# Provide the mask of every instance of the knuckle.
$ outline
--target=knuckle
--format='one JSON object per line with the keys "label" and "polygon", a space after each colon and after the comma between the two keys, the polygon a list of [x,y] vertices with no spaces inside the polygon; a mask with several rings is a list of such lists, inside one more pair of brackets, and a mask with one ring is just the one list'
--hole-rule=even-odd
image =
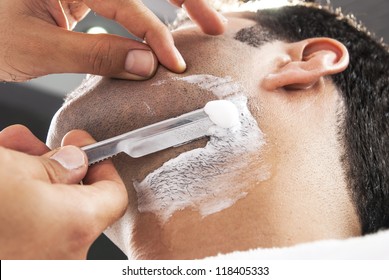
{"label": "knuckle", "polygon": [[22,70],[24,66],[18,66],[14,63],[13,62],[11,58],[7,56],[4,56],[4,61],[0,62],[3,66],[0,70],[0,81],[9,82],[20,82],[29,80],[35,78],[37,75],[30,74],[28,71],[33,72],[27,69],[30,67],[25,67],[26,70]]}
{"label": "knuckle", "polygon": [[138,7],[131,12],[131,17],[128,21],[128,13],[126,13],[126,9],[121,10],[116,12],[115,19],[117,22],[126,23],[128,28],[133,35],[143,40],[146,32],[151,29],[155,29],[159,25],[163,25],[153,12],[143,5]]}
{"label": "knuckle", "polygon": [[6,43],[4,47],[3,45],[0,50],[2,53],[2,57],[0,57],[0,81],[11,82],[18,82],[25,81],[29,80],[38,76],[38,73],[34,73],[34,66],[27,63],[22,60],[23,54],[25,53],[21,51],[19,46],[13,45]]}
{"label": "knuckle", "polygon": [[170,36],[171,32],[169,31],[168,27],[161,22],[156,22],[156,23],[153,27],[153,28],[157,34],[155,35],[160,34],[160,36],[162,36],[166,37]]}
{"label": "knuckle", "polygon": [[144,39],[149,43],[156,39],[157,39],[161,40],[163,37],[163,42],[166,43],[173,43],[173,39],[170,32],[166,26],[161,23],[162,24],[156,23],[158,24],[154,24],[149,30],[145,32]]}
{"label": "knuckle", "polygon": [[15,124],[6,128],[6,130],[12,132],[13,134],[22,135],[31,134],[31,131],[25,126],[21,124]]}
{"label": "knuckle", "polygon": [[6,22],[14,22],[9,19],[6,14],[1,14],[0,21],[1,34],[0,39],[0,81],[11,82],[17,82],[29,80],[35,77],[34,72],[34,66],[27,62],[25,58],[30,48],[31,42],[33,40],[28,40],[28,35],[22,27],[24,27],[17,24],[11,25]]}
{"label": "knuckle", "polygon": [[91,67],[91,73],[94,74],[106,75],[110,73],[114,66],[114,59],[115,55],[113,52],[113,48],[112,44],[110,40],[106,40],[101,36],[93,45],[89,52],[87,58],[87,62]]}
{"label": "knuckle", "polygon": [[45,160],[45,158],[42,162],[42,164],[45,170],[45,172],[47,175],[49,182],[54,183],[52,184],[59,183],[60,183],[64,181],[64,175],[61,173],[63,173],[61,169],[62,168],[59,163],[52,159],[49,159]]}

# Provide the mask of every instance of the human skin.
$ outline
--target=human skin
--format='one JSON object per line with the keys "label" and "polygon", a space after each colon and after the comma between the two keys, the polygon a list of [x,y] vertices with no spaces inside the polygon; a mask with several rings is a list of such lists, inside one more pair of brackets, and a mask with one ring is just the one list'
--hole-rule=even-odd
{"label": "human skin", "polygon": [[[172,71],[179,73],[185,70],[186,65],[179,52],[174,45],[174,41],[167,27],[139,0],[113,0],[107,1],[85,0],[2,0],[0,4],[0,81],[23,81],[53,73],[87,73],[124,79],[136,80],[149,78],[154,74],[158,61]],[[214,35],[221,34],[224,30],[223,18],[203,0],[171,0],[172,4],[186,9],[193,19],[202,29],[205,33]],[[133,35],[147,43],[108,34],[85,34],[72,31],[76,24],[84,18],[91,9],[102,16],[117,22],[127,29]]]}
{"label": "human skin", "polygon": [[[294,43],[277,41],[264,44],[260,49],[234,39],[235,33],[256,23],[242,14],[230,14],[226,33],[215,38],[203,34],[194,26],[174,31],[173,36],[188,65],[187,71],[180,75],[172,73],[161,66],[152,80],[141,82],[129,82],[92,78],[66,103],[53,121],[48,140],[50,147],[60,146],[60,139],[68,131],[75,128],[85,129],[100,140],[141,127],[203,107],[208,101],[218,99],[213,93],[174,78],[198,74],[206,74],[218,77],[229,77],[243,86],[248,100],[248,106],[265,138],[266,143],[263,148],[248,156],[248,164],[234,174],[235,180],[227,180],[223,183],[227,189],[237,182],[245,185],[248,194],[237,201],[231,207],[207,216],[202,216],[195,207],[188,207],[173,214],[167,221],[163,223],[154,213],[140,213],[137,209],[137,197],[133,185],[134,180],[139,182],[164,163],[182,153],[206,145],[206,138],[186,145],[136,159],[121,154],[114,158],[114,162],[127,188],[129,195],[129,207],[123,221],[106,232],[131,258],[162,259],[185,259],[198,258],[240,250],[288,246],[298,243],[331,238],[345,238],[361,234],[359,221],[347,189],[341,159],[343,152],[339,141],[338,116],[341,105],[340,95],[327,76],[344,70],[348,62],[347,50],[338,42],[327,38],[314,38]],[[267,167],[269,175],[263,180],[257,180],[255,176],[257,169]],[[129,230],[123,230],[123,225],[129,225]]]}
{"label": "human skin", "polygon": [[[125,211],[127,204],[127,193],[124,185],[113,165],[109,160],[88,169],[86,155],[75,145],[84,145],[96,142],[85,131],[73,131],[67,134],[63,142],[65,146],[52,151],[25,127],[20,125],[15,125],[3,129],[0,133],[0,202],[2,209],[0,216],[0,259],[85,259],[90,246],[106,227],[121,217]],[[84,184],[80,186],[79,181],[83,180]]]}

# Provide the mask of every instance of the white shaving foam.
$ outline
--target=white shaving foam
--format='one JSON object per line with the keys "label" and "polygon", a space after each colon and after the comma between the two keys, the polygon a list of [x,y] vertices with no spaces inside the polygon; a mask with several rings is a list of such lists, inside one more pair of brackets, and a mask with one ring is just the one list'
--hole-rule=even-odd
{"label": "white shaving foam", "polygon": [[260,163],[259,151],[264,144],[264,137],[257,124],[247,107],[247,99],[244,95],[244,89],[238,83],[234,83],[230,77],[222,78],[209,75],[196,75],[178,79],[186,82],[197,85],[201,88],[212,91],[217,97],[228,99],[234,106],[239,116],[240,125],[227,129],[216,125],[210,129],[210,139],[205,147],[192,150],[181,154],[175,158],[168,161],[149,175],[141,182],[133,182],[138,198],[138,211],[143,212],[150,212],[156,214],[165,223],[176,211],[188,208],[198,210],[203,217],[230,207],[238,200],[244,197],[248,193],[247,185],[238,178],[240,173],[244,173],[248,165],[255,164],[256,168],[250,174],[256,181],[268,178],[268,171],[257,167]]}
{"label": "white shaving foam", "polygon": [[233,127],[239,125],[240,121],[239,120],[239,113],[235,105],[231,101],[225,100],[215,100],[207,103],[204,108],[205,113],[207,114],[213,123],[220,127],[228,129]]}

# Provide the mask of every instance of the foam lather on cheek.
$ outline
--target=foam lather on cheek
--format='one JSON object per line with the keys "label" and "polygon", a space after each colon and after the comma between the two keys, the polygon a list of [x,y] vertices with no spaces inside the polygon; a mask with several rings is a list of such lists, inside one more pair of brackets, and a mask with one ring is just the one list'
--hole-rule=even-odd
{"label": "foam lather on cheek", "polygon": [[[143,212],[150,212],[156,214],[162,222],[167,221],[176,211],[188,208],[197,211],[204,216],[226,209],[245,196],[248,190],[247,185],[241,178],[248,176],[256,181],[265,180],[268,176],[267,170],[260,168],[260,161],[259,152],[264,143],[263,135],[247,106],[247,99],[243,94],[243,88],[231,80],[207,75],[185,77],[186,81],[192,83],[196,80],[196,84],[201,87],[209,86],[208,82],[212,81],[212,86],[208,88],[216,95],[228,100],[217,105],[209,103],[207,110],[216,116],[216,125],[209,130],[210,139],[205,147],[192,150],[184,153],[166,162],[162,166],[151,173],[141,182],[135,182],[134,186],[138,197],[138,211]],[[233,112],[234,117],[224,123],[220,119],[221,114],[219,111],[224,107]],[[230,97],[227,91],[227,84],[231,84],[230,90]],[[250,169],[250,173],[246,174],[249,166],[254,167]],[[231,125],[237,121],[239,125]],[[231,127],[227,129],[222,127]],[[222,88],[218,87],[218,83]]]}
{"label": "foam lather on cheek", "polygon": [[205,113],[207,114],[213,123],[220,127],[225,128],[231,128],[239,124],[239,113],[235,105],[231,101],[225,100],[214,100],[216,101],[211,101],[206,104],[204,108]]}

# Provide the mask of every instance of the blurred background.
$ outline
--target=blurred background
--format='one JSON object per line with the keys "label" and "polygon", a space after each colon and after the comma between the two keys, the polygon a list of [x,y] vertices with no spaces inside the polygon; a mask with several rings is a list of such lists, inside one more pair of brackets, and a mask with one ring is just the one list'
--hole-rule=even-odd
{"label": "blurred background", "polygon": [[[77,87],[86,76],[82,74],[54,74],[23,83],[0,83],[0,130],[12,124],[23,124],[30,128],[33,133],[43,141],[45,141],[48,128],[52,117],[61,105],[65,95]],[[319,0],[318,3],[326,4],[330,2],[335,7],[341,7],[344,13],[352,13],[360,20],[364,23],[371,32],[375,33],[377,38],[383,38],[385,43],[389,43],[389,0]],[[75,31],[91,33],[99,33],[103,32],[115,34],[131,38],[131,35],[119,25],[112,21],[102,18],[92,12],[83,20],[77,26]],[[88,259],[126,259],[125,255],[118,249],[103,235],[95,242],[88,254]],[[176,8],[171,5],[166,1],[162,0],[142,0],[164,23],[169,23],[173,21],[176,15]],[[275,2],[279,0],[272,0]]]}

